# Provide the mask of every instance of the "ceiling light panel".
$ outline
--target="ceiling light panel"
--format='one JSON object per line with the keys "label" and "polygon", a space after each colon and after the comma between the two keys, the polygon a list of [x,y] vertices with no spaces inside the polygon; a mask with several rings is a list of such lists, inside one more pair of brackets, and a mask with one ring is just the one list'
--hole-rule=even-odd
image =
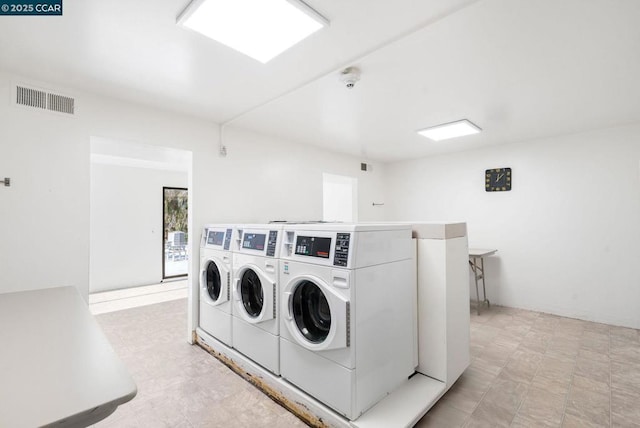
{"label": "ceiling light panel", "polygon": [[474,134],[481,132],[480,128],[466,119],[439,125],[421,130],[416,131],[421,135],[435,141],[439,141]]}
{"label": "ceiling light panel", "polygon": [[304,3],[296,0],[193,0],[178,18],[178,24],[191,29],[253,58],[263,63],[267,62],[328,24],[328,21]]}

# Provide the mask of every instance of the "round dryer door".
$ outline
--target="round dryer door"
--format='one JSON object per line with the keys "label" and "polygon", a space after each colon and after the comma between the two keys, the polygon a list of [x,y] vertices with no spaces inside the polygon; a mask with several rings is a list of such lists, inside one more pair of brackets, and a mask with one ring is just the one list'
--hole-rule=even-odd
{"label": "round dryer door", "polygon": [[311,343],[321,343],[325,341],[330,331],[332,320],[330,307],[326,297],[322,290],[313,282],[306,280],[298,285],[292,295],[292,306],[293,318],[300,333]]}
{"label": "round dryer door", "polygon": [[223,273],[219,268],[216,262],[212,260],[208,260],[202,272],[201,285],[202,283],[203,292],[211,303],[218,304],[228,300],[228,288]]}
{"label": "round dryer door", "polygon": [[264,295],[260,279],[254,270],[248,269],[244,273],[241,279],[240,286],[240,290],[241,300],[246,312],[250,317],[255,318],[259,316],[263,309],[264,301]]}
{"label": "round dryer door", "polygon": [[285,286],[283,290],[283,321],[294,342],[312,351],[319,351],[345,348],[350,346],[351,317],[349,297],[343,293],[318,278],[306,275],[302,275],[291,279]]}
{"label": "round dryer door", "polygon": [[253,323],[274,319],[275,317],[275,284],[253,268],[246,268],[241,273],[236,286],[236,298],[240,314],[246,321]]}

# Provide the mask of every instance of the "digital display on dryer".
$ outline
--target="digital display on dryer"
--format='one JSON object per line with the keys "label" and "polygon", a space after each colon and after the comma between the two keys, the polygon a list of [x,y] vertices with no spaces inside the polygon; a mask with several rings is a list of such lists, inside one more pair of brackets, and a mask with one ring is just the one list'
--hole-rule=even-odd
{"label": "digital display on dryer", "polygon": [[331,249],[332,238],[322,237],[297,236],[296,243],[295,254],[300,255],[322,258],[329,258]]}
{"label": "digital display on dryer", "polygon": [[223,243],[225,235],[225,233],[221,231],[217,231],[211,230],[208,232],[207,243],[207,244],[221,246]]}
{"label": "digital display on dryer", "polygon": [[242,248],[247,249],[260,250],[260,251],[264,250],[265,246],[266,234],[246,233],[243,235]]}

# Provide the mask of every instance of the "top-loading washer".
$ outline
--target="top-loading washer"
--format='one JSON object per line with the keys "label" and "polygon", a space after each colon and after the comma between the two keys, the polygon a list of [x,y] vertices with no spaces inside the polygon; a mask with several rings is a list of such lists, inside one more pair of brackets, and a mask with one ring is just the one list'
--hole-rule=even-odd
{"label": "top-loading washer", "polygon": [[412,297],[415,292],[413,278],[414,265],[410,225],[340,224],[319,224],[315,225],[285,225],[283,231],[280,268],[281,296],[280,361],[281,376],[304,391],[352,421],[405,381],[414,372],[413,335],[415,324]]}
{"label": "top-loading washer", "polygon": [[232,327],[234,348],[271,372],[279,375],[279,323],[278,314],[279,310],[278,259],[282,227],[282,224],[256,224],[238,226],[237,234],[233,243],[233,277],[232,286],[233,306]]}
{"label": "top-loading washer", "polygon": [[231,245],[235,226],[231,225],[209,224],[204,227],[201,243],[200,256],[200,275],[199,279],[200,291],[199,295],[200,303],[200,319],[199,324],[202,329],[216,339],[232,347],[232,301],[231,297],[232,261]]}

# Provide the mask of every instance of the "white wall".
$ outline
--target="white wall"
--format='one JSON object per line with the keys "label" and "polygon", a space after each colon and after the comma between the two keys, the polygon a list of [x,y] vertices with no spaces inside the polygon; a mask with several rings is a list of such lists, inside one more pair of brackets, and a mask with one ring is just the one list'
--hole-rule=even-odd
{"label": "white wall", "polygon": [[[499,248],[499,254],[487,263],[488,296],[496,303],[640,328],[640,277],[635,266],[640,252],[640,126],[631,126],[406,162],[376,166],[371,173],[359,171],[361,159],[290,143],[231,128],[225,130],[226,159],[218,156],[218,126],[210,122],[0,73],[0,176],[12,177],[12,187],[0,187],[0,293],[66,285],[76,286],[86,298],[89,289],[90,219],[90,136],[97,136],[192,151],[194,159],[188,182],[191,192],[190,230],[194,233],[190,242],[198,242],[201,227],[208,222],[248,222],[281,219],[310,219],[322,217],[322,172],[357,177],[359,220],[467,220],[471,246]],[[77,96],[77,114],[74,118],[12,106],[11,86],[19,81]],[[504,193],[484,193],[483,184],[485,168],[513,167],[513,191]],[[191,270],[198,270],[198,249],[194,247]],[[372,207],[372,202],[385,203],[385,207]]]}
{"label": "white wall", "polygon": [[[359,213],[362,220],[382,218],[384,211],[371,208],[371,202],[382,196],[382,167],[377,165],[374,172],[358,172],[360,163],[368,161],[264,137],[228,128],[225,132],[229,154],[225,159],[218,156],[219,126],[211,122],[108,98],[0,72],[0,175],[12,178],[12,186],[0,190],[0,293],[67,285],[76,286],[87,299],[89,286],[90,218],[90,139],[94,136],[117,141],[127,141],[192,151],[192,172],[188,179],[191,201],[189,212],[192,249],[191,272],[198,271],[200,230],[206,222],[234,222],[322,218],[322,172],[356,176],[359,181]],[[12,87],[17,83],[55,90],[76,97],[77,114],[73,117],[18,107],[12,105]],[[197,318],[197,306],[193,298],[197,290],[191,286],[190,315]]]}
{"label": "white wall", "polygon": [[[640,254],[640,125],[636,125],[516,144],[490,147],[481,150],[396,163],[387,166],[386,194],[388,219],[463,220],[468,222],[469,246],[482,248],[496,248],[500,251],[486,262],[488,298],[494,303],[590,320],[640,328],[640,276],[637,265]],[[484,189],[484,170],[498,167],[513,167],[513,191],[500,193],[487,193]],[[442,144],[455,144],[454,140]]]}
{"label": "white wall", "polygon": [[363,221],[385,218],[382,210],[374,210],[371,204],[373,200],[382,198],[383,167],[377,164],[374,172],[360,172],[360,159],[345,155],[333,153],[309,146],[294,144],[235,128],[225,128],[224,142],[229,154],[208,167],[216,171],[216,180],[212,182],[208,196],[216,208],[210,212],[209,222],[267,222],[273,220],[321,220],[323,215],[323,173],[328,173],[358,178],[358,216]]}
{"label": "white wall", "polygon": [[[200,227],[211,207],[207,198],[197,196],[213,178],[212,171],[204,166],[217,156],[211,142],[216,140],[219,127],[205,121],[136,105],[6,74],[0,73],[0,115],[3,119],[3,125],[0,129],[0,172],[13,179],[13,186],[0,193],[0,204],[2,208],[1,233],[6,239],[0,240],[0,292],[17,291],[68,285],[75,286],[87,299],[89,286],[90,192],[90,136],[99,136],[116,140],[139,142],[166,147],[173,147],[193,152],[193,174],[189,178],[193,200],[191,216],[192,225]],[[76,97],[76,115],[72,117],[13,106],[12,101],[12,88],[17,82],[59,91]]]}
{"label": "white wall", "polygon": [[86,295],[88,280],[88,232],[89,226],[88,203],[89,181],[88,140],[83,138],[85,133],[77,120],[11,106],[12,92],[8,76],[0,74],[0,115],[2,122],[0,129],[0,175],[12,178],[11,187],[0,187],[0,286],[0,292],[16,291],[67,285],[77,286]]}
{"label": "white wall", "polygon": [[91,163],[90,207],[90,293],[147,284],[159,283],[162,279],[163,214],[163,186],[172,187],[188,187],[188,177],[186,172],[181,172],[126,166]]}

